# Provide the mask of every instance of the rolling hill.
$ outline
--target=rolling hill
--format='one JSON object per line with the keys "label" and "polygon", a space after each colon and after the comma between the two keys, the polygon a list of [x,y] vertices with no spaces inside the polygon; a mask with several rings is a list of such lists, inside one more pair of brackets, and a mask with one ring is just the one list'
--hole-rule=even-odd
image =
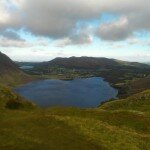
{"label": "rolling hill", "polygon": [[145,64],[134,62],[130,62],[113,59],[104,58],[86,57],[71,57],[69,58],[57,58],[50,61],[37,64],[34,68],[28,71],[28,73],[32,74],[36,73],[44,77],[49,78],[53,78],[70,80],[76,78],[82,78],[89,77],[93,76],[102,77],[111,84],[111,85],[119,90],[119,92],[118,96],[121,98],[137,93],[150,88],[150,66]]}
{"label": "rolling hill", "polygon": [[42,67],[62,67],[72,69],[103,69],[101,68],[108,69],[112,69],[118,67],[127,67],[125,66],[132,67],[145,67],[143,68],[149,67],[148,65],[135,62],[131,62],[121,61],[113,59],[104,58],[88,57],[71,57],[69,58],[56,58],[48,62],[44,62],[40,64],[38,64]]}

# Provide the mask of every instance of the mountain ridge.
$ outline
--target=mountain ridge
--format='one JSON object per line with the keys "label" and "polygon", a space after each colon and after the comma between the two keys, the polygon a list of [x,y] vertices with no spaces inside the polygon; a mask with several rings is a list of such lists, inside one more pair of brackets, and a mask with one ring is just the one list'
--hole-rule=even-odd
{"label": "mountain ridge", "polygon": [[95,69],[104,68],[109,69],[120,66],[138,67],[149,67],[148,65],[141,63],[135,62],[131,62],[123,61],[115,59],[111,59],[103,57],[89,57],[84,56],[80,57],[70,57],[68,58],[58,57],[50,61],[39,63],[40,66],[51,67],[56,67],[54,66],[61,67],[72,69]]}

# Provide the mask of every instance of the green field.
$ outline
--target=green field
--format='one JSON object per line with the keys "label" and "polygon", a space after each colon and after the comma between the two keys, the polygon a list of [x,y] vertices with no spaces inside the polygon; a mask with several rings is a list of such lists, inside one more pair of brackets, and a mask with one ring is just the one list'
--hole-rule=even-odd
{"label": "green field", "polygon": [[69,150],[139,150],[150,150],[150,90],[145,91],[122,100],[108,102],[104,104],[98,108],[92,109],[64,108],[57,108],[41,109],[26,101],[21,99],[20,97],[10,91],[9,89],[1,87],[0,90],[0,149],[3,150]]}

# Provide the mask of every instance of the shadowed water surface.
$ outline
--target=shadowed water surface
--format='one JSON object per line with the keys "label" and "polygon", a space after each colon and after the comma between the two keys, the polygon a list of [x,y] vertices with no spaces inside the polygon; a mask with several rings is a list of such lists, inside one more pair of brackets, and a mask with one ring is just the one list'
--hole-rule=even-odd
{"label": "shadowed water surface", "polygon": [[79,79],[75,79],[70,81],[58,80],[54,79],[44,80],[33,82],[32,82],[21,87],[15,88],[15,91],[20,94],[20,95],[42,107],[57,106],[74,106],[84,108],[91,108],[96,107],[103,101],[107,100],[111,98],[115,98],[118,92],[117,90],[111,87],[108,83],[103,80],[103,78],[97,77],[91,77],[93,78]]}

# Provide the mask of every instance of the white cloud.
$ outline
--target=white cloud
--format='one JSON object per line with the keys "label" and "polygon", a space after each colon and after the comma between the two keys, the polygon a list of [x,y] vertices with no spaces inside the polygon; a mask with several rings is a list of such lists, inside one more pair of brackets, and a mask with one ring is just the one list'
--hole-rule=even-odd
{"label": "white cloud", "polygon": [[93,38],[92,37],[88,35],[84,35],[80,36],[76,35],[78,36],[67,38],[65,38],[61,40],[59,40],[56,42],[56,46],[59,47],[64,47],[68,45],[84,45],[91,44],[93,40]]}
{"label": "white cloud", "polygon": [[120,40],[124,40],[125,39],[131,35],[128,19],[125,17],[121,17],[119,20],[109,23],[102,24],[97,31],[97,35],[101,38],[105,40],[116,41]]}
{"label": "white cloud", "polygon": [[[62,39],[66,37],[70,38],[71,42],[72,30],[76,29],[76,25],[78,21],[86,21],[92,19],[99,19],[100,15],[104,12],[115,13],[125,16],[119,19],[121,20],[108,24],[103,24],[100,28],[98,34],[102,39],[107,40],[122,40],[126,38],[134,32],[142,29],[146,30],[150,30],[150,10],[149,8],[150,4],[150,0],[142,0],[144,1],[138,0],[113,0],[109,1],[103,0],[73,0],[75,1],[69,0],[14,0],[10,0],[14,5],[18,9],[14,11],[6,9],[5,5],[4,0],[0,1],[0,12],[1,16],[0,21],[0,29],[5,29],[9,27],[16,29],[16,30],[25,27],[27,30],[35,35],[46,36],[53,38]],[[81,39],[76,41],[82,41]]]}
{"label": "white cloud", "polygon": [[8,38],[2,37],[0,39],[0,47],[18,47],[22,48],[27,47],[31,47],[32,46],[31,42],[30,44],[22,40],[6,39]]}
{"label": "white cloud", "polygon": [[6,38],[14,40],[22,40],[20,36],[15,32],[10,30],[9,31],[7,30],[3,31],[1,31],[1,35]]}
{"label": "white cloud", "polygon": [[81,28],[70,35],[70,36],[63,39],[59,40],[56,41],[56,46],[59,47],[65,47],[67,45],[87,45],[92,43],[93,41],[93,39],[91,31],[92,31],[90,27],[86,26],[82,25],[84,26],[79,27]]}
{"label": "white cloud", "polygon": [[49,42],[47,40],[43,39],[38,39],[33,42],[29,42],[21,39],[9,38],[1,36],[0,39],[0,47],[11,47],[26,48],[38,46],[48,46]]}
{"label": "white cloud", "polygon": [[8,22],[10,18],[10,14],[7,10],[5,6],[5,2],[6,1],[2,0],[0,2],[0,23],[1,25],[7,23]]}

